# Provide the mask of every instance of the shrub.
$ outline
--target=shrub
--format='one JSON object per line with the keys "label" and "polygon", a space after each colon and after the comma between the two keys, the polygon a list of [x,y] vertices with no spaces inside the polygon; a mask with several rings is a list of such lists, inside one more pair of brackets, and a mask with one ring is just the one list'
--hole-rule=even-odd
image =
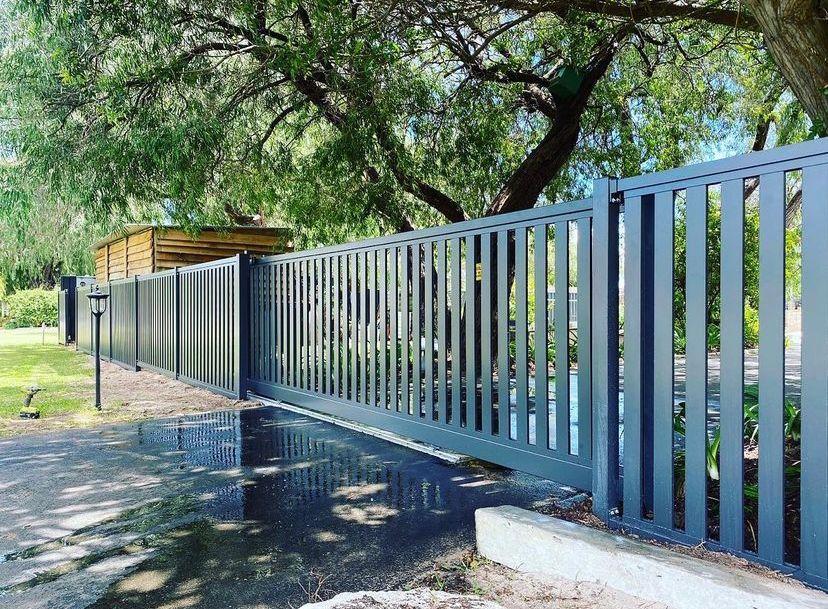
{"label": "shrub", "polygon": [[38,289],[32,289],[15,292],[6,298],[6,304],[8,308],[8,319],[5,325],[6,328],[33,327],[39,327],[44,322],[51,327],[57,325],[58,309],[57,291]]}
{"label": "shrub", "polygon": [[745,303],[744,318],[745,322],[744,336],[745,348],[757,348],[759,344],[759,316],[758,311],[749,304]]}

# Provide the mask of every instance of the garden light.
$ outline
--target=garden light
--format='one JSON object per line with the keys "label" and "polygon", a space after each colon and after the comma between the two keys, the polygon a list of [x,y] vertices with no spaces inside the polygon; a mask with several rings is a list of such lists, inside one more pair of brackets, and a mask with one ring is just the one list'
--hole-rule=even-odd
{"label": "garden light", "polygon": [[95,289],[88,294],[91,312],[95,318],[95,371],[96,383],[95,406],[97,410],[101,410],[100,389],[100,324],[101,316],[105,313],[107,305],[107,300],[109,295],[100,291],[99,286],[96,286]]}

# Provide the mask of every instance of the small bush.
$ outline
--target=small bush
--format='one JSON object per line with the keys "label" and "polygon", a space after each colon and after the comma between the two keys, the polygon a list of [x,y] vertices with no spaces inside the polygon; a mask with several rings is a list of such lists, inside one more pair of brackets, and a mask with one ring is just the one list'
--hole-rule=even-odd
{"label": "small bush", "polygon": [[757,348],[759,344],[759,315],[758,311],[747,303],[745,303],[744,319],[745,321],[744,340],[746,348]]}
{"label": "small bush", "polygon": [[6,304],[8,308],[8,319],[5,324],[5,328],[38,327],[45,323],[50,326],[56,326],[58,314],[58,300],[56,291],[40,289],[32,289],[15,292],[6,298]]}

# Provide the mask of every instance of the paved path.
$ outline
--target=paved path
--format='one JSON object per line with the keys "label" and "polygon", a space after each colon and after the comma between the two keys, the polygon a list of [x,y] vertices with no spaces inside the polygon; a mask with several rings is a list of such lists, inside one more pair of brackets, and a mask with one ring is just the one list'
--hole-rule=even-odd
{"label": "paved path", "polygon": [[266,408],[214,413],[153,422],[0,441],[0,608],[139,607],[287,607],[304,603],[317,587],[326,593],[365,589],[387,589],[407,583],[439,556],[473,544],[473,512],[477,507],[507,504],[523,506],[567,492],[546,481],[512,472],[446,465],[433,457],[282,410]]}

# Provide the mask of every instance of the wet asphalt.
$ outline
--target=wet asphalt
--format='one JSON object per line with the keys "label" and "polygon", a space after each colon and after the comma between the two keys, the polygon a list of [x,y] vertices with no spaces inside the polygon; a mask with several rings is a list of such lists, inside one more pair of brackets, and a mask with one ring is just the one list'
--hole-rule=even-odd
{"label": "wet asphalt", "polygon": [[[141,529],[130,541],[100,554],[100,561],[132,556],[134,564],[103,581],[98,577],[99,592],[79,596],[73,606],[102,608],[245,607],[297,607],[315,597],[328,597],[337,592],[400,588],[427,571],[436,559],[474,546],[474,512],[476,508],[506,504],[530,507],[551,497],[565,496],[569,490],[532,476],[478,464],[451,465],[426,454],[277,408],[255,408],[125,425],[99,435],[88,452],[72,455],[68,485],[91,464],[84,461],[106,457],[107,446],[117,453],[106,467],[115,480],[133,463],[153,463],[153,484],[137,483],[135,491],[151,487],[154,502],[137,517],[113,516],[125,520],[120,530]],[[0,606],[35,607],[44,595],[69,599],[79,585],[75,570],[93,574],[97,555],[93,553],[68,566],[58,564],[12,586],[0,587]],[[24,469],[17,469],[11,490],[36,503],[36,493],[48,493],[49,485],[26,486]],[[67,535],[51,535],[61,544],[77,543],[83,537],[66,525]],[[0,574],[13,573],[19,553],[7,553]],[[14,500],[1,503],[0,514],[14,514]],[[36,559],[40,547],[32,540],[26,560]],[[10,454],[25,457],[26,441]],[[121,484],[118,497],[130,493],[130,484]],[[74,432],[74,439],[85,438],[84,432]],[[47,527],[49,522],[40,518],[37,525]]]}

